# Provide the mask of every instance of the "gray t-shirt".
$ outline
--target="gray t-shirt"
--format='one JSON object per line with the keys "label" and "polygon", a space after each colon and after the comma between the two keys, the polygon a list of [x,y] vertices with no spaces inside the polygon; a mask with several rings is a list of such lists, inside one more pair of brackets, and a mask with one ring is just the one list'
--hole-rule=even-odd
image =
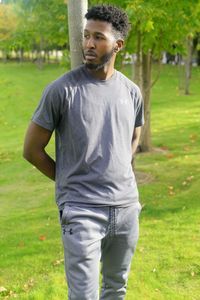
{"label": "gray t-shirt", "polygon": [[132,151],[131,144],[134,128],[143,125],[143,107],[141,94],[139,88],[131,81],[121,73],[115,70],[113,76],[107,80],[98,80],[92,77],[84,65],[65,74],[49,85],[45,90],[41,100],[33,116],[32,121],[41,126],[51,131],[55,130],[56,142],[56,201],[60,210],[65,204],[74,205],[105,206],[128,206],[138,201],[138,193],[137,186],[131,164],[132,156]]}

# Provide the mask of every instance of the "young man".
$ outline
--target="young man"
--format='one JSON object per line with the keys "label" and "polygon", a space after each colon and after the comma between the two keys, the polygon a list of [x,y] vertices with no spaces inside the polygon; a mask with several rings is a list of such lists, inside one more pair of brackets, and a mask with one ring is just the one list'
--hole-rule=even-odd
{"label": "young man", "polygon": [[[102,261],[102,279],[101,300],[120,300],[125,298],[127,280],[131,262],[138,238],[138,218],[141,207],[138,198],[138,192],[131,164],[132,157],[137,147],[143,122],[143,113],[141,93],[136,85],[119,72],[114,69],[116,54],[122,49],[128,30],[128,19],[126,14],[117,7],[101,5],[90,8],[86,15],[87,22],[84,32],[83,50],[84,64],[76,69],[62,76],[47,87],[35,112],[25,138],[24,151],[24,157],[48,177],[56,181],[56,200],[59,207],[65,258],[65,266],[70,300],[99,300],[98,292],[99,276],[99,262]],[[56,162],[46,153],[45,148],[49,141],[54,130],[56,135]]]}

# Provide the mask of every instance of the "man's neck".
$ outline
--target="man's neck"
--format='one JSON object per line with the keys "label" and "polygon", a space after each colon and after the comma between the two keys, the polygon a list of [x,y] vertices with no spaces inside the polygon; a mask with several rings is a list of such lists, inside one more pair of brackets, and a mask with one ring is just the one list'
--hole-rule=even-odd
{"label": "man's neck", "polygon": [[115,70],[114,69],[114,65],[105,65],[102,69],[96,70],[91,69],[87,68],[88,72],[95,78],[101,80],[107,80],[112,77],[112,74],[113,76]]}

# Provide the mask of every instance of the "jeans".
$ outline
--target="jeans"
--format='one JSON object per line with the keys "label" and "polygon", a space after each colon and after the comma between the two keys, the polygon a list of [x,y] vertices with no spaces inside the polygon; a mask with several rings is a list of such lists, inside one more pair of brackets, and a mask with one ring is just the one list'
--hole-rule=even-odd
{"label": "jeans", "polygon": [[[66,277],[68,286],[68,300],[121,300],[125,298],[129,269],[130,271],[131,260],[135,250],[139,234],[139,223],[138,219],[141,207],[139,202],[127,207],[88,207],[72,206],[66,205],[61,213],[62,236],[64,248]],[[99,272],[100,262],[101,260],[102,284],[100,298],[99,297]]]}

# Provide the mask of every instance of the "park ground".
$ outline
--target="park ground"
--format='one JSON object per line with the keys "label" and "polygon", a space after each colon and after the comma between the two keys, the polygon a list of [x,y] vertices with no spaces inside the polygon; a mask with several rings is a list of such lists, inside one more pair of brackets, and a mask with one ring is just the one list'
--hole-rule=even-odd
{"label": "park ground", "polygon": [[[126,300],[199,300],[200,272],[200,186],[200,68],[194,68],[192,72],[191,89],[191,94],[187,97],[178,88],[179,69],[175,66],[163,66],[160,78],[152,91],[152,132],[153,152],[137,154],[135,167],[139,182],[140,199],[143,209],[140,218],[140,238],[132,265],[129,280]],[[63,67],[56,65],[45,66],[41,71],[35,65],[27,64],[8,63],[0,65],[0,221],[1,225],[0,238],[0,298],[5,299],[54,300],[67,299],[67,288],[64,275],[63,254],[57,209],[54,200],[54,184],[21,158],[24,135],[30,119],[45,86],[66,71]],[[53,140],[48,147],[50,154],[54,155]],[[129,75],[129,68],[123,71]]]}

